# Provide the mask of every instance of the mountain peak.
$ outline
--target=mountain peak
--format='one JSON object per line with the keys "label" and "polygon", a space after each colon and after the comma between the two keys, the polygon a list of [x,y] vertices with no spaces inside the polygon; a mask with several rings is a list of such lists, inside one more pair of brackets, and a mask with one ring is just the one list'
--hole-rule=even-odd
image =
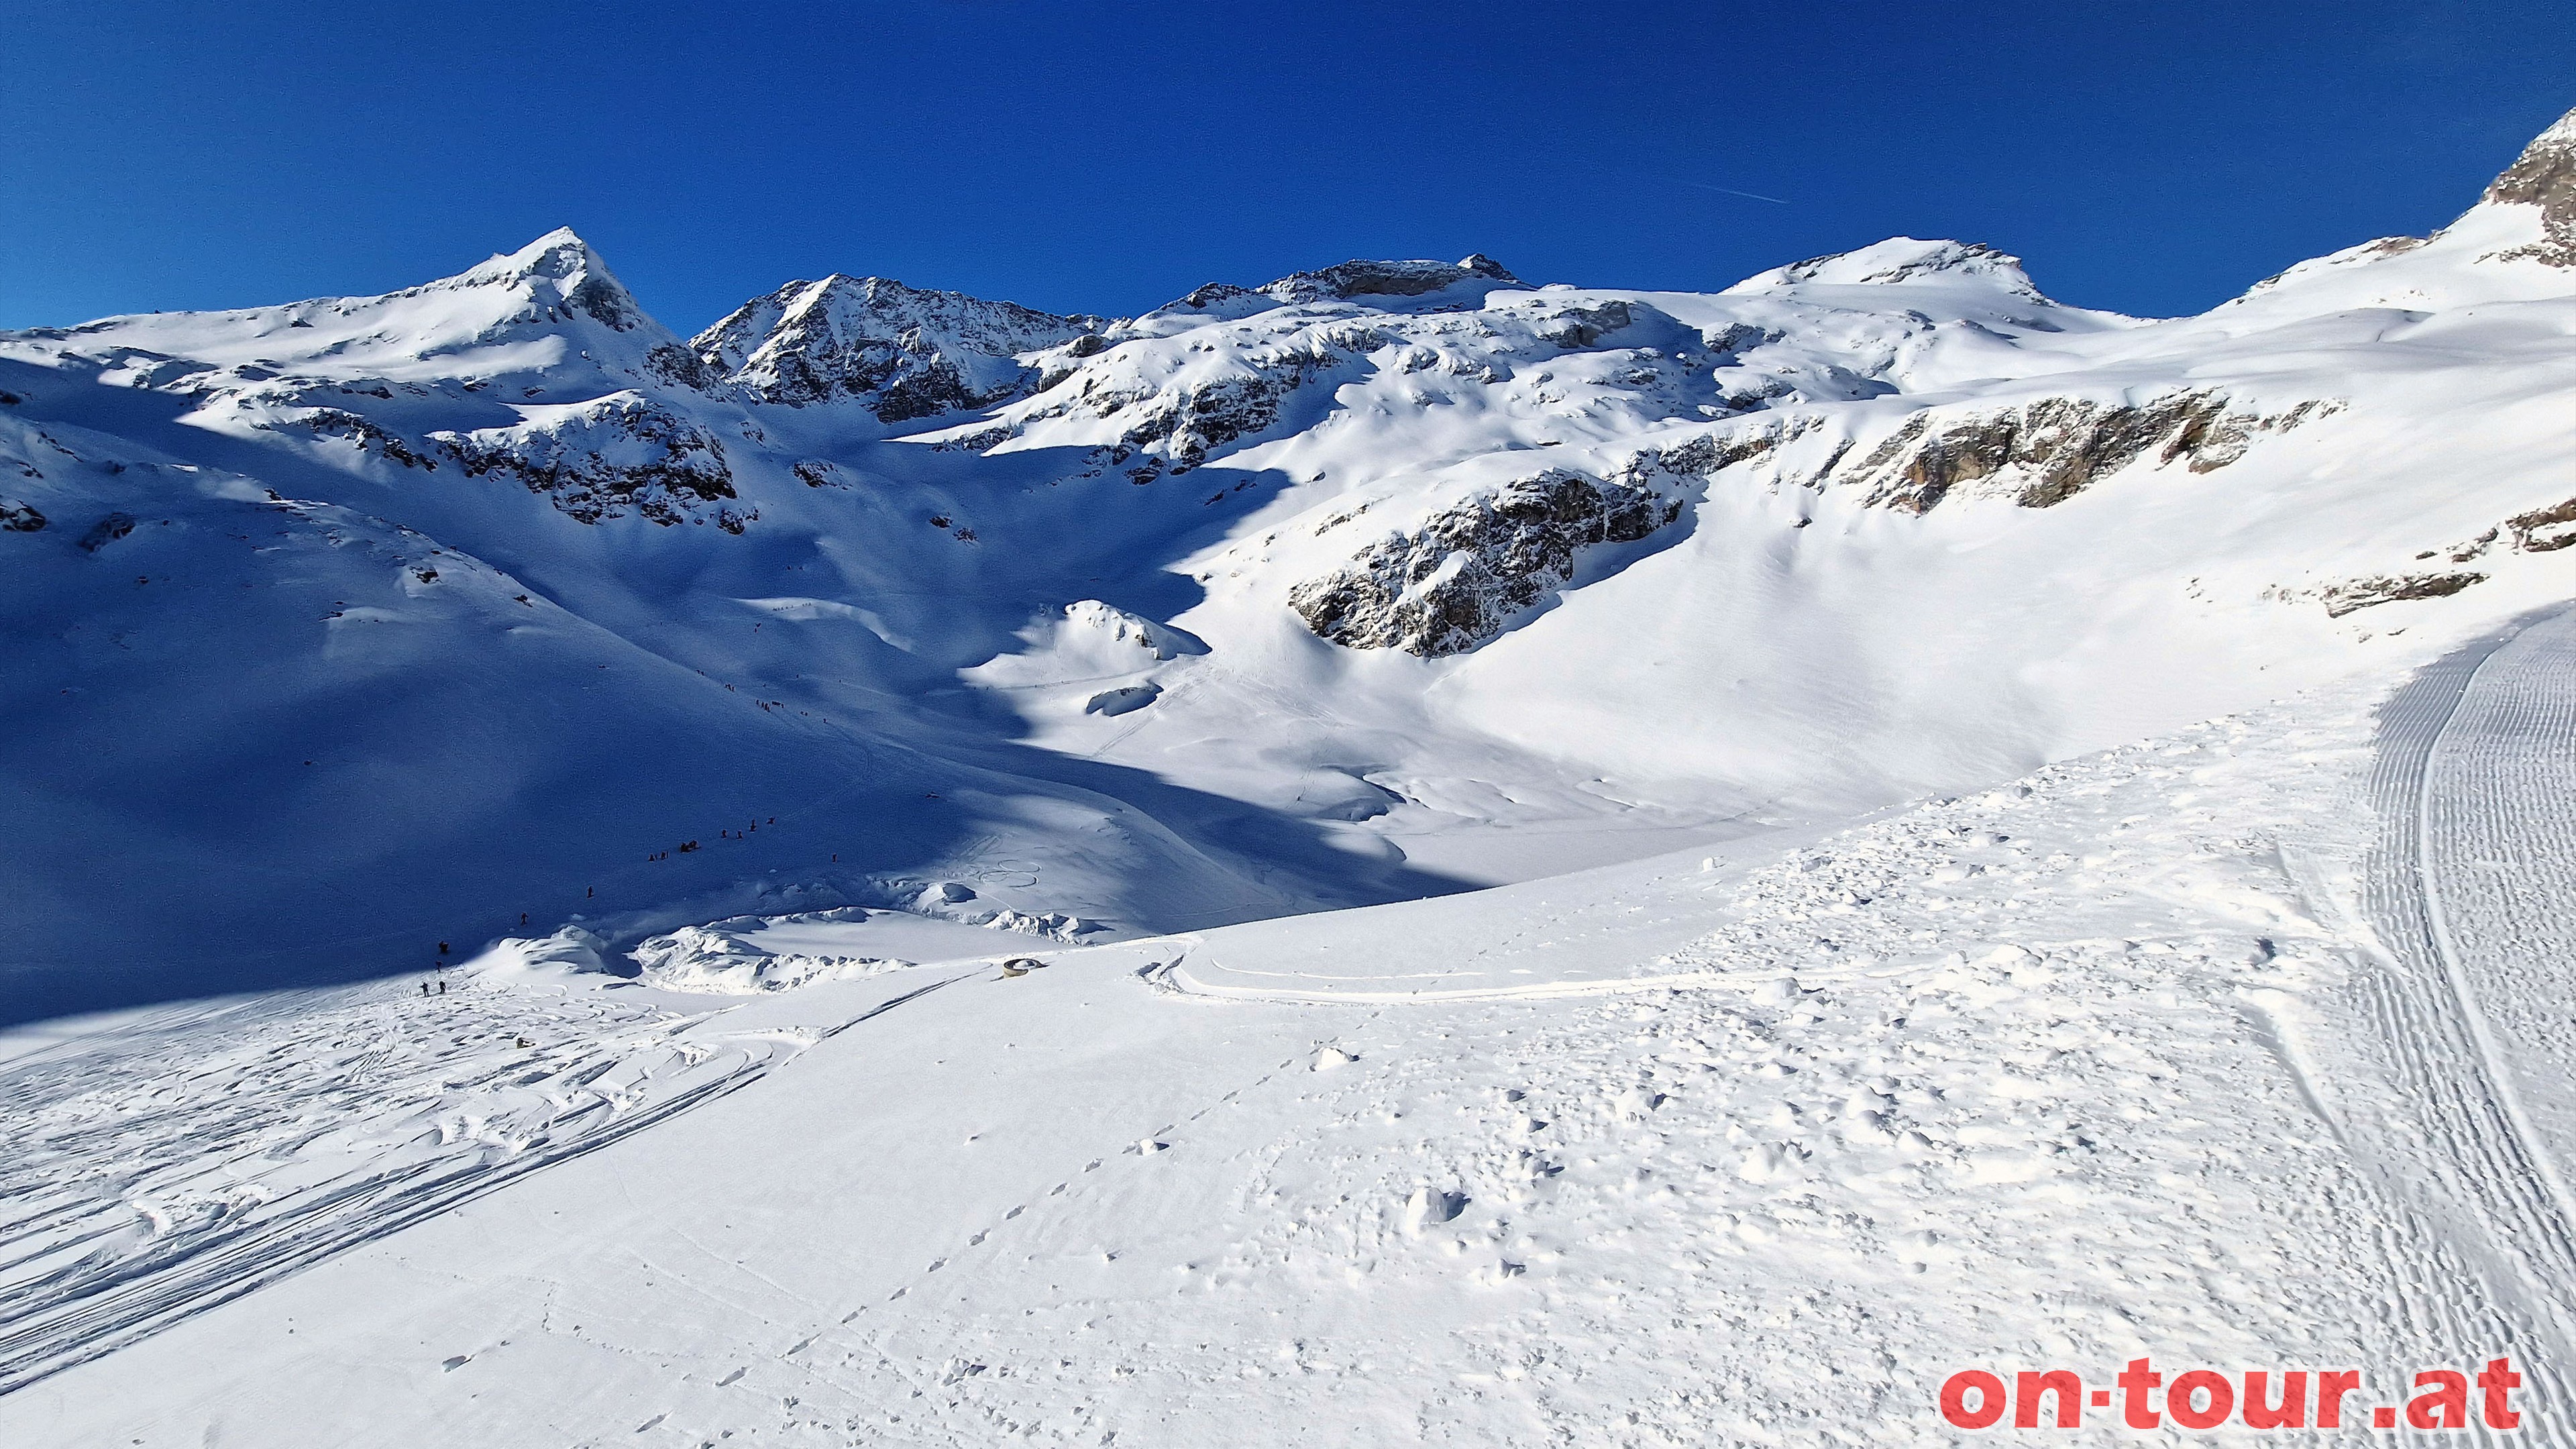
{"label": "mountain peak", "polygon": [[531,277],[567,278],[577,273],[593,270],[606,271],[598,252],[569,226],[558,227],[509,253],[498,253],[466,274],[511,279]]}
{"label": "mountain peak", "polygon": [[2576,110],[2571,110],[2537,136],[2506,171],[2490,184],[2480,200],[2484,205],[2530,205],[2540,208],[2544,237],[2538,244],[2516,252],[2560,266],[2576,266]]}
{"label": "mountain peak", "polygon": [[1763,272],[1726,289],[1730,294],[1766,291],[1793,285],[1870,286],[1973,279],[2001,285],[2006,290],[2034,297],[2040,295],[2016,257],[1982,244],[1898,236],[1848,252],[1820,256]]}
{"label": "mountain peak", "polygon": [[430,286],[435,289],[492,287],[523,288],[541,305],[562,304],[574,308],[614,331],[625,332],[649,323],[649,317],[592,246],[568,226],[556,228],[515,251],[494,256],[463,273]]}
{"label": "mountain peak", "polygon": [[697,336],[691,345],[704,364],[767,400],[801,406],[845,395],[872,399],[870,407],[883,421],[904,421],[959,407],[984,405],[1016,394],[1029,378],[1017,355],[1061,344],[1099,329],[1101,318],[1056,316],[1013,303],[834,272],[820,281],[796,281],[747,303]]}

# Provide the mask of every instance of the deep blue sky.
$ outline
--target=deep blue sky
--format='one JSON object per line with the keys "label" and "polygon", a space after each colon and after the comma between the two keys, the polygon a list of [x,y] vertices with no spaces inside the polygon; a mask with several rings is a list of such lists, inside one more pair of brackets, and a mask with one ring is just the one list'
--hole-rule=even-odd
{"label": "deep blue sky", "polygon": [[1087,4],[976,0],[907,3],[310,3],[0,0],[0,327],[388,290],[449,273],[567,222],[588,237],[661,319],[686,333],[789,278],[869,272],[1062,310],[1134,313],[1211,279],[1248,283],[1349,257],[1494,255],[1530,280],[1712,289],[1768,266],[1901,233],[1983,240],[2024,256],[2042,287],[2069,301],[2144,313],[2197,311],[2303,256],[2448,221],[2533,133],[2576,102],[2576,5],[2564,0],[2244,0],[2234,6],[1987,0],[1982,4]]}

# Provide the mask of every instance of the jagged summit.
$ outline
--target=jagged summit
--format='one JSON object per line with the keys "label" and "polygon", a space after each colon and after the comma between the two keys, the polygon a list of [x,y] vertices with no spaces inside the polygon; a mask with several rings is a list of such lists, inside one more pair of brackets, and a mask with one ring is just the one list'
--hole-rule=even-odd
{"label": "jagged summit", "polygon": [[2570,110],[2531,142],[2512,165],[2493,182],[2481,197],[2482,206],[2528,205],[2540,208],[2543,238],[2516,253],[2559,266],[2576,266],[2576,110]]}
{"label": "jagged summit", "polygon": [[524,289],[532,302],[570,307],[617,332],[631,331],[651,320],[636,299],[614,275],[596,249],[568,226],[555,229],[511,253],[497,254],[465,272],[427,285],[422,291],[491,287]]}
{"label": "jagged summit", "polygon": [[1929,281],[1979,280],[2034,299],[2041,295],[2022,267],[2021,259],[1986,245],[1949,240],[1925,240],[1899,236],[1848,252],[1820,256],[1762,272],[1725,290],[1731,295],[1768,291],[1796,285],[1877,286]]}
{"label": "jagged summit", "polygon": [[690,345],[703,363],[763,400],[801,406],[842,396],[863,398],[883,421],[909,420],[961,407],[986,406],[1018,394],[1032,375],[1016,356],[1075,340],[1103,326],[1099,318],[1059,316],[1005,301],[990,301],[958,292],[916,288],[891,279],[833,274],[819,281],[795,281],[746,304],[697,336]]}

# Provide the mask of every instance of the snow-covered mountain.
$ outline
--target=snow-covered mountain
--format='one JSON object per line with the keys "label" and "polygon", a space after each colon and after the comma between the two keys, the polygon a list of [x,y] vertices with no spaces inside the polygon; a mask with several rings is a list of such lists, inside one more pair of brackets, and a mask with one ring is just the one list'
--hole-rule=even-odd
{"label": "snow-covered mountain", "polygon": [[1013,304],[989,302],[952,292],[919,290],[887,279],[832,276],[818,282],[793,282],[736,310],[690,344],[707,366],[762,401],[804,405],[854,397],[884,421],[896,424],[961,408],[988,406],[1018,395],[1033,377],[1020,355],[1092,336],[1102,319],[1057,317]]}
{"label": "snow-covered mountain", "polygon": [[660,325],[571,231],[407,292],[214,313],[135,316],[0,335],[0,702],[12,747],[0,817],[13,840],[7,1015],[427,965],[439,943],[581,919],[613,942],[725,914],[860,903],[1100,937],[1436,893],[1992,780],[2429,649],[2576,588],[2576,408],[2576,116],[2555,125],[2451,227],[2310,261],[2199,317],[2145,321],[2058,304],[1990,247],[1899,238],[1695,294],[1527,283],[1492,261],[1352,261],[1253,287],[1211,284],[1136,319],[1062,317],[874,278],[789,283],[686,342]]}

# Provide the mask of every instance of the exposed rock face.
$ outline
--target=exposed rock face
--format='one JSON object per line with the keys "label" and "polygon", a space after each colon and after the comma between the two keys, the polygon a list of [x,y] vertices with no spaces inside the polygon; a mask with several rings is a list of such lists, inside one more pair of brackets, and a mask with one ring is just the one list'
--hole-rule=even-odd
{"label": "exposed rock face", "polygon": [[[1440,291],[1470,280],[1517,286],[1520,280],[1496,262],[1478,253],[1453,264],[1420,260],[1386,261],[1354,260],[1311,272],[1294,273],[1256,290],[1288,305],[1372,297],[1412,297]],[[1192,305],[1207,306],[1219,297],[1199,301],[1202,294],[1218,293],[1220,283],[1191,294]],[[1228,288],[1223,293],[1238,296],[1242,292]]]}
{"label": "exposed rock face", "polygon": [[2512,257],[2528,257],[2562,267],[2576,267],[2576,111],[2571,111],[2534,140],[2516,161],[2489,186],[2482,199],[2487,204],[2528,204],[2541,208],[2544,236],[2542,242],[2505,254]]}
{"label": "exposed rock face", "polygon": [[2514,547],[2521,552],[2548,552],[2576,545],[2576,498],[2559,504],[2518,515],[2505,522],[2514,537]]}
{"label": "exposed rock face", "polygon": [[2228,398],[2213,392],[2188,390],[2134,406],[2068,398],[2049,398],[1990,413],[1920,412],[1855,465],[1830,480],[1868,488],[1867,503],[1922,515],[1963,485],[1976,484],[1981,495],[2009,497],[2022,507],[2055,506],[2154,450],[2159,466],[2184,460],[2192,472],[2207,472],[2237,461],[2259,431],[2293,427],[2330,405],[2310,402],[2271,418],[2230,409]]}
{"label": "exposed rock face", "polygon": [[1500,634],[1511,619],[1572,579],[1580,553],[1595,546],[1641,540],[1678,517],[1682,505],[1648,489],[1557,468],[1463,500],[1411,532],[1374,544],[1356,557],[1353,566],[1297,586],[1288,603],[1319,637],[1352,648],[1398,648],[1428,658],[1470,651]]}
{"label": "exposed rock face", "polygon": [[906,421],[960,408],[988,406],[1028,392],[1036,374],[1016,361],[1017,355],[1060,345],[1097,331],[1100,319],[1058,317],[1006,302],[990,302],[953,292],[921,290],[880,278],[855,279],[836,274],[819,282],[796,282],[747,304],[694,339],[695,356],[710,373],[730,379],[760,400],[802,406],[844,397],[859,398],[884,421]]}
{"label": "exposed rock face", "polygon": [[8,500],[0,500],[0,531],[33,532],[45,529],[48,521],[43,513],[31,505]]}
{"label": "exposed rock face", "polygon": [[1696,436],[1678,444],[1642,449],[1630,456],[1613,475],[1613,481],[1641,488],[1660,478],[1704,478],[1733,466],[1766,457],[1785,443],[1808,434],[1823,423],[1813,415],[1722,434]]}
{"label": "exposed rock face", "polygon": [[1592,348],[1606,336],[1630,327],[1636,318],[1628,302],[1612,299],[1591,307],[1568,307],[1560,309],[1537,330],[1541,338],[1569,350]]}
{"label": "exposed rock face", "polygon": [[[470,476],[500,475],[514,478],[578,521],[594,524],[635,513],[667,527],[689,520],[705,505],[737,497],[721,444],[711,433],[643,395],[627,391],[578,405],[551,417],[502,428],[432,435]],[[737,534],[755,514],[718,506],[711,521]]]}
{"label": "exposed rock face", "polygon": [[311,410],[298,418],[254,424],[268,431],[281,431],[290,426],[311,432],[316,438],[335,438],[349,442],[363,452],[371,452],[401,466],[436,471],[436,459],[416,449],[403,438],[349,411],[322,406]]}
{"label": "exposed rock face", "polygon": [[2357,579],[2322,589],[2317,596],[2325,603],[2329,616],[2339,617],[2362,609],[2392,602],[2447,597],[2485,580],[2488,575],[2472,572],[2374,577]]}

